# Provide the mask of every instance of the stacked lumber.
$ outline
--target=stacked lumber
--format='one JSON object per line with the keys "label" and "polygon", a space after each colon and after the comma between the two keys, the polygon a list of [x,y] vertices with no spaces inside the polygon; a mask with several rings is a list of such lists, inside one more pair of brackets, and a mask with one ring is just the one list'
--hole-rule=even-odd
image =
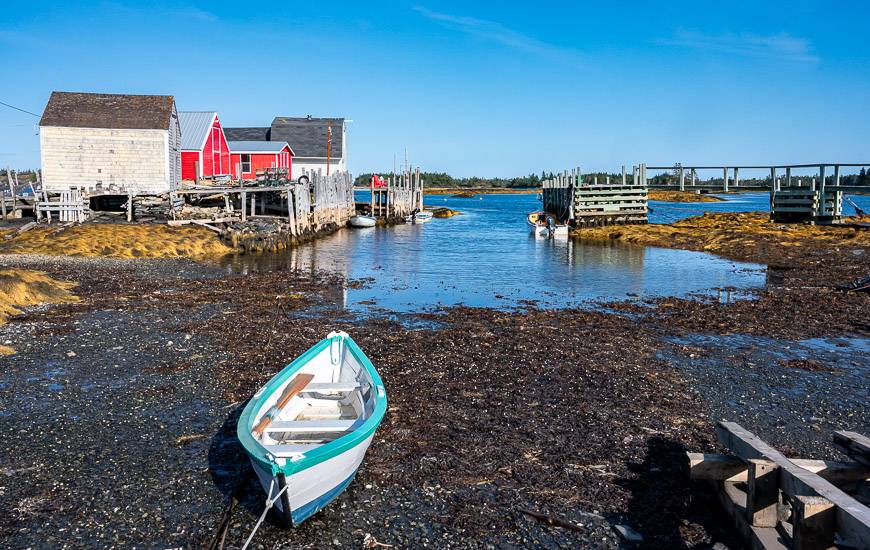
{"label": "stacked lumber", "polygon": [[735,456],[688,453],[690,478],[715,482],[721,503],[749,547],[755,549],[819,550],[837,547],[870,549],[870,492],[867,487],[870,476],[870,439],[854,432],[835,432],[833,443],[853,460],[845,462],[788,458],[753,434],[736,423],[720,422],[717,426],[717,436],[721,444],[729,449]]}

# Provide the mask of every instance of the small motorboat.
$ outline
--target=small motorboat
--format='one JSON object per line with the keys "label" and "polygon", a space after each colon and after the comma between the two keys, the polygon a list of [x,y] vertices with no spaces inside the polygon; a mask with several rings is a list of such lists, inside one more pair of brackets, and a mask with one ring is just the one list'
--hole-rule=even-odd
{"label": "small motorboat", "polygon": [[540,211],[530,213],[527,218],[527,222],[533,234],[537,237],[547,238],[557,236],[568,236],[569,232],[569,227],[565,224],[558,223],[552,215]]}
{"label": "small motorboat", "polygon": [[375,227],[377,223],[377,219],[373,216],[361,215],[355,215],[349,219],[350,226],[363,228],[366,227]]}
{"label": "small motorboat", "polygon": [[423,223],[430,222],[433,218],[433,212],[424,210],[422,211],[416,212],[406,216],[405,221],[408,223]]}
{"label": "small motorboat", "polygon": [[387,408],[387,398],[384,386],[374,366],[350,336],[343,332],[333,332],[300,356],[276,375],[252,397],[240,416],[237,435],[267,496],[267,510],[274,505],[281,520],[288,526],[297,526],[331,502],[352,482]]}

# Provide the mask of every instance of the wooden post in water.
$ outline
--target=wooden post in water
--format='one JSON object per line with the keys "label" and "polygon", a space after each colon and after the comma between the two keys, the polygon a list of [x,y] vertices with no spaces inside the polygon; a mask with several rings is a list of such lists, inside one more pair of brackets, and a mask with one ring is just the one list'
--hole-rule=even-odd
{"label": "wooden post in water", "polygon": [[241,222],[245,222],[247,218],[245,205],[247,196],[246,198],[247,193],[245,191],[241,191],[240,195],[241,197]]}
{"label": "wooden post in water", "polygon": [[819,197],[818,216],[825,216],[826,214],[825,180],[826,174],[826,165],[819,165],[819,176],[818,193]]}
{"label": "wooden post in water", "polygon": [[785,177],[786,181],[786,188],[788,188],[792,187],[791,167],[786,167],[786,173]]}
{"label": "wooden post in water", "polygon": [[[5,193],[4,189],[0,188],[0,212],[5,222],[7,219],[7,211]],[[10,169],[8,167],[6,168],[7,180],[11,190],[11,182]]]}
{"label": "wooden post in water", "polygon": [[771,180],[770,187],[770,211],[773,212],[774,203],[774,199],[777,188],[776,173],[776,168],[771,166],[770,171],[770,176]]}
{"label": "wooden post in water", "polygon": [[728,183],[729,179],[728,168],[726,167],[724,168],[723,169],[723,192],[727,193],[728,191]]}
{"label": "wooden post in water", "polygon": [[128,187],[127,193],[128,197],[127,204],[127,221],[132,223],[133,217],[133,195],[132,190]]}

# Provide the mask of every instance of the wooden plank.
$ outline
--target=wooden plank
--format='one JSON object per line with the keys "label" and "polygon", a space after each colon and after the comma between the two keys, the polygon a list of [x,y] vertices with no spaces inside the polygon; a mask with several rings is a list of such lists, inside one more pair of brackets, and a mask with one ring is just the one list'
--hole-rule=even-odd
{"label": "wooden plank", "polygon": [[[294,397],[304,389],[314,378],[314,374],[304,373],[299,373],[290,381],[274,406],[271,410],[277,415],[289,402]],[[252,431],[255,436],[259,437],[272,421],[272,416],[263,416],[258,424],[254,427]]]}
{"label": "wooden plank", "polygon": [[778,466],[769,460],[757,459],[749,459],[748,464],[748,472],[746,506],[747,519],[753,526],[762,527],[775,527],[777,523],[777,505],[779,501],[778,478]]}
{"label": "wooden plank", "polygon": [[841,537],[857,548],[870,548],[870,510],[856,500],[821,477],[796,465],[775,449],[736,423],[726,422],[718,422],[716,429],[719,441],[742,459],[764,458],[773,462],[779,466],[779,487],[788,496],[819,496],[827,499],[836,507],[837,529]]}
{"label": "wooden plank", "polygon": [[746,494],[738,489],[735,483],[729,482],[717,484],[717,496],[722,507],[728,514],[737,531],[752,550],[787,550],[786,542],[775,528],[765,527],[756,527],[749,524],[746,517],[745,504]]}
{"label": "wooden plank", "polygon": [[865,465],[870,466],[870,438],[854,432],[846,431],[836,431],[833,436],[833,442],[835,447],[857,462]]}
{"label": "wooden plank", "polygon": [[[748,482],[748,463],[734,456],[694,453],[687,453],[689,464],[689,474],[692,479],[743,482]],[[814,473],[834,484],[870,480],[870,467],[860,464],[826,460],[799,459],[789,458],[791,462],[797,466]]]}
{"label": "wooden plank", "polygon": [[797,496],[792,500],[793,514],[793,550],[826,550],[834,548],[834,543],[837,518],[835,505],[825,498],[814,496]]}
{"label": "wooden plank", "polygon": [[190,220],[193,224],[204,227],[213,231],[220,234],[223,230],[210,224],[204,220]]}

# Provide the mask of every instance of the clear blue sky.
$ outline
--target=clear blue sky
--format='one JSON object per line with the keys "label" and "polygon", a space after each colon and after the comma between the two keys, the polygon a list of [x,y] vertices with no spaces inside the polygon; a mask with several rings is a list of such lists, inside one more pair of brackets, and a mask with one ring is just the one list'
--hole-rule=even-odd
{"label": "clear blue sky", "polygon": [[[344,116],[353,120],[349,127],[349,161],[352,172],[387,169],[406,146],[413,164],[462,176],[511,176],[581,165],[586,172],[640,163],[866,162],[870,156],[867,133],[870,126],[870,6],[865,2],[609,2],[566,4],[559,2],[453,2],[387,3],[357,2],[49,2],[6,0],[0,22],[0,100],[40,114],[52,90],[174,95],[180,110],[218,110],[225,126],[268,125],[274,115]],[[0,165],[30,167],[39,165],[37,118],[0,106]]]}

